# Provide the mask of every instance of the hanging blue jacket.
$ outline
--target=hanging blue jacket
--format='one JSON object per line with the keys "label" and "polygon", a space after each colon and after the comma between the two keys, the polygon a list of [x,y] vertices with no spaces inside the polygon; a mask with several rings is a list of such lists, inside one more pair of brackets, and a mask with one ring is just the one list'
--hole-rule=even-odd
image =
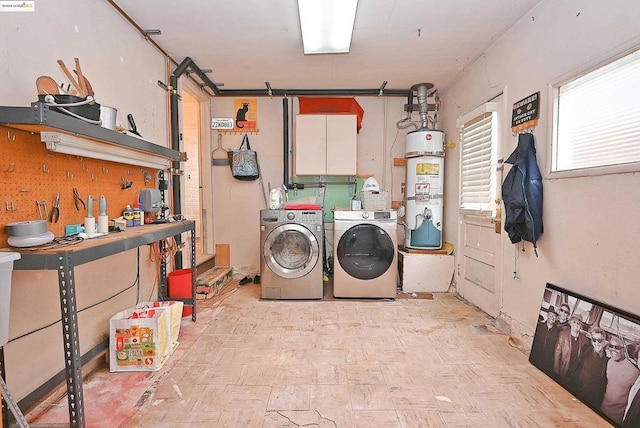
{"label": "hanging blue jacket", "polygon": [[536,161],[533,133],[521,133],[518,137],[518,146],[505,162],[513,165],[502,185],[502,196],[505,208],[505,223],[504,228],[513,244],[523,240],[532,243],[537,257],[537,241],[543,232],[542,211],[543,195],[541,174]]}

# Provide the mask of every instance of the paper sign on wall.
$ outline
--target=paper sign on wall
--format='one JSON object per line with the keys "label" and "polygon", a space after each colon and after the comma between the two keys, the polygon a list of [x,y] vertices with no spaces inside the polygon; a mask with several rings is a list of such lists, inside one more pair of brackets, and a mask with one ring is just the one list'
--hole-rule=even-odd
{"label": "paper sign on wall", "polygon": [[513,104],[512,125],[512,131],[517,132],[537,125],[539,116],[539,104],[540,92],[537,92]]}
{"label": "paper sign on wall", "polygon": [[235,122],[235,126],[233,130],[237,132],[258,132],[257,123],[257,99],[234,99]]}

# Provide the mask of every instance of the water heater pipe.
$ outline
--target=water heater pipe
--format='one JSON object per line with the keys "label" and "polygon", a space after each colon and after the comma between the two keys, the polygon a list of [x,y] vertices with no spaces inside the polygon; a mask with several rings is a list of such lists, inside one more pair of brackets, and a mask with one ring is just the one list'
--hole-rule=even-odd
{"label": "water heater pipe", "polygon": [[419,112],[421,123],[420,130],[424,130],[429,129],[428,122],[428,101],[427,103],[428,91],[429,89],[433,88],[434,85],[430,83],[422,83],[411,86],[411,90],[417,92],[417,97],[419,108]]}

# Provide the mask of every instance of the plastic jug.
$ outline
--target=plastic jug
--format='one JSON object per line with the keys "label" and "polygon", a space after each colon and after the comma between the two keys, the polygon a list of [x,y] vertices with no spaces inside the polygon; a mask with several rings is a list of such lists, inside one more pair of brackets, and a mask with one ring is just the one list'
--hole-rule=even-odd
{"label": "plastic jug", "polygon": [[283,189],[278,187],[271,189],[270,193],[269,206],[270,209],[283,209],[285,204],[285,197]]}

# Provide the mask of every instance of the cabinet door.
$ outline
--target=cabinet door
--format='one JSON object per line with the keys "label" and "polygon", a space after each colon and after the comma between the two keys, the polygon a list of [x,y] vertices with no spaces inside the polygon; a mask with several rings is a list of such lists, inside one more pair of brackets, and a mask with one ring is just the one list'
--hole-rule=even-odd
{"label": "cabinet door", "polygon": [[294,155],[294,175],[326,175],[326,139],[327,135],[326,120],[326,115],[318,115],[305,114],[296,116],[295,142]]}
{"label": "cabinet door", "polygon": [[327,115],[326,128],[327,128],[326,151],[327,166],[326,175],[356,175],[357,157],[357,138],[356,115],[343,115]]}

